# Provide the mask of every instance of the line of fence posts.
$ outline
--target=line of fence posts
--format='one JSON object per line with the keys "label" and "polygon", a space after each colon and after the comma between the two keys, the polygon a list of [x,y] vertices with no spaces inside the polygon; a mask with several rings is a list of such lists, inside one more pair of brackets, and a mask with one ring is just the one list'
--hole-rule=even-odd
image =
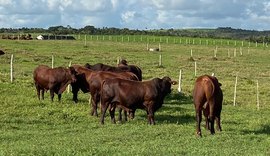
{"label": "line of fence posts", "polygon": [[[191,44],[195,45],[196,44],[203,45],[203,43],[201,39],[197,41],[194,39],[191,40],[191,39],[186,38],[185,41],[187,41],[183,44]],[[224,44],[223,40],[212,40],[212,45],[224,45]],[[239,41],[234,41],[234,46],[240,45],[240,46],[244,47],[245,44],[244,41],[241,41],[239,44]],[[130,36],[124,37],[122,34],[120,41],[123,42],[125,41],[125,37],[127,42],[130,42]],[[107,39],[110,41],[113,41],[113,37],[110,36],[107,38],[103,35],[104,36],[101,36],[103,41],[105,41]],[[139,41],[143,42],[144,40],[142,35],[141,35],[139,40],[136,40],[134,35],[133,40],[134,42]],[[262,47],[268,47],[268,44],[264,42],[262,43]],[[173,38],[172,43],[176,44],[177,43],[177,39],[175,38]],[[209,43],[210,41],[209,40],[205,40],[205,45],[209,45],[211,43]],[[170,40],[169,38],[165,38],[165,43],[167,43],[168,44]],[[93,35],[95,36],[97,41],[99,40],[99,35]],[[159,40],[160,43],[163,42],[163,38],[161,36]],[[250,41],[245,45],[248,45],[248,47],[251,47],[251,43]],[[146,41],[149,42],[150,40],[149,36],[147,36]],[[182,44],[182,38],[179,38],[179,43]],[[151,40],[154,42],[156,42],[156,37],[155,37]],[[255,47],[258,47],[258,42],[255,42]],[[227,45],[230,45],[230,41],[227,41]],[[87,36],[85,33],[85,43],[86,41]],[[92,34],[91,36],[91,40],[93,40],[93,36]],[[116,35],[116,37],[115,36],[117,42],[118,40]],[[78,38],[80,39],[80,35],[77,36],[79,36]]]}

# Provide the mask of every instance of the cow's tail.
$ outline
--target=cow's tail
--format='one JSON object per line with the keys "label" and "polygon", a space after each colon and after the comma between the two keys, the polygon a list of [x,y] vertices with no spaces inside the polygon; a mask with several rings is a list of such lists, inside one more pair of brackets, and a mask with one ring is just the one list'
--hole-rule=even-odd
{"label": "cow's tail", "polygon": [[101,86],[100,94],[101,100],[100,98],[102,104],[102,98],[103,100],[102,96],[103,98],[104,92],[104,91],[103,87],[106,81],[104,79],[101,84]]}
{"label": "cow's tail", "polygon": [[214,131],[214,127],[215,113],[214,115],[215,111],[216,104],[215,101],[216,103],[215,96],[216,89],[215,84],[216,83],[212,81],[214,80],[209,79],[211,80],[210,82],[212,89],[211,97],[209,103],[209,120],[211,124],[210,123],[211,128],[210,126],[211,135],[212,134],[216,133]]}

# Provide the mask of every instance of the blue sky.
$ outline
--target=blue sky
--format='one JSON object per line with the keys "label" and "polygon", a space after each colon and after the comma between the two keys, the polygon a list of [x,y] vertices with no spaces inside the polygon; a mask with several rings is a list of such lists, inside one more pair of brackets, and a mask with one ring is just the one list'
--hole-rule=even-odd
{"label": "blue sky", "polygon": [[92,25],[99,28],[106,27],[110,27],[136,29],[165,29],[172,28],[176,29],[189,28],[206,28],[229,27],[256,30],[270,30],[270,0],[0,0],[0,28],[18,28],[22,27],[37,28],[47,28],[51,26],[56,26],[60,25],[65,26],[69,25],[75,28],[81,28],[87,25]]}

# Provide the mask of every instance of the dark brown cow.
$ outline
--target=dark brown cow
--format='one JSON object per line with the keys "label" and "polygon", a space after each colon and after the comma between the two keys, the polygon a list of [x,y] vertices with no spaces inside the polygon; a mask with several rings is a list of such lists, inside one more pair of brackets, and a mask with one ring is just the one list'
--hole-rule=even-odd
{"label": "dark brown cow", "polygon": [[112,106],[109,110],[112,122],[115,123],[115,119],[114,115],[116,106],[119,106],[127,111],[132,113],[132,116],[137,108],[141,109],[145,109],[148,116],[148,120],[149,124],[155,124],[154,119],[154,115],[155,111],[159,109],[162,105],[165,97],[167,94],[171,93],[171,84],[176,84],[176,82],[171,80],[169,77],[165,77],[161,79],[155,78],[151,80],[142,82],[136,81],[125,80],[116,78],[114,79],[107,79],[102,83],[101,94],[101,118],[100,120],[101,124],[104,124],[104,120],[106,109],[107,111],[108,106]]}
{"label": "dark brown cow", "polygon": [[196,120],[197,124],[196,129],[196,134],[201,137],[201,130],[200,125],[202,118],[202,110],[206,120],[206,128],[209,129],[209,121],[210,123],[210,130],[211,134],[215,134],[214,125],[214,120],[216,120],[217,128],[220,132],[221,131],[220,120],[220,116],[222,108],[223,95],[222,91],[220,87],[221,85],[218,81],[216,77],[207,75],[203,75],[203,76],[198,77],[195,83],[195,85],[193,93],[193,99],[196,112]]}
{"label": "dark brown cow", "polygon": [[142,73],[141,69],[137,66],[133,65],[122,64],[121,66],[116,67],[100,63],[93,65],[91,65],[87,63],[86,65],[85,63],[85,67],[92,70],[98,71],[102,71],[119,72],[131,72],[133,73],[138,77],[139,81],[142,81]]}
{"label": "dark brown cow", "polygon": [[77,65],[73,66],[78,74],[77,75],[77,81],[74,83],[72,83],[73,100],[76,101],[78,100],[77,97],[78,90],[81,89],[84,93],[89,92],[90,92],[92,98],[91,99],[92,109],[90,114],[93,115],[97,116],[97,104],[99,103],[100,99],[100,93],[101,85],[104,79],[109,78],[117,78],[133,80],[138,81],[138,79],[136,75],[130,72],[122,72],[116,73],[112,72],[100,71],[94,71],[84,67]]}
{"label": "dark brown cow", "polygon": [[0,55],[4,55],[6,53],[4,51],[0,50]]}
{"label": "dark brown cow", "polygon": [[42,93],[42,99],[44,99],[44,91],[50,90],[51,101],[53,101],[54,95],[55,92],[58,96],[58,100],[60,101],[61,99],[61,95],[65,90],[69,83],[77,81],[76,80],[75,75],[77,74],[76,73],[73,67],[67,68],[59,67],[55,68],[51,68],[45,65],[40,65],[34,70],[33,75],[34,81],[36,88],[39,101],[40,99],[40,90]]}
{"label": "dark brown cow", "polygon": [[142,72],[140,68],[138,66],[134,65],[128,65],[127,61],[124,59],[123,59],[119,62],[118,66],[121,70],[125,71],[129,71],[132,72],[137,75],[140,81],[142,81]]}

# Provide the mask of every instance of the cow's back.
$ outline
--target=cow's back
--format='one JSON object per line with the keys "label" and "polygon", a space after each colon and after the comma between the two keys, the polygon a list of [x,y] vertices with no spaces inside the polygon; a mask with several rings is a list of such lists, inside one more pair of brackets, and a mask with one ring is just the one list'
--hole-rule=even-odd
{"label": "cow's back", "polygon": [[48,86],[49,88],[48,84],[50,79],[50,75],[49,70],[51,68],[45,65],[40,65],[36,68],[35,69],[33,75],[34,81],[36,85],[38,85],[43,88],[48,89],[49,89]]}
{"label": "cow's back", "polygon": [[145,93],[146,89],[144,87],[143,82],[127,80],[116,78],[112,78],[114,79],[105,79],[102,84],[102,89],[101,93],[102,99],[107,100],[111,99],[109,100],[113,103],[116,102],[128,108],[132,109],[136,107],[140,107],[141,108],[145,97]]}

